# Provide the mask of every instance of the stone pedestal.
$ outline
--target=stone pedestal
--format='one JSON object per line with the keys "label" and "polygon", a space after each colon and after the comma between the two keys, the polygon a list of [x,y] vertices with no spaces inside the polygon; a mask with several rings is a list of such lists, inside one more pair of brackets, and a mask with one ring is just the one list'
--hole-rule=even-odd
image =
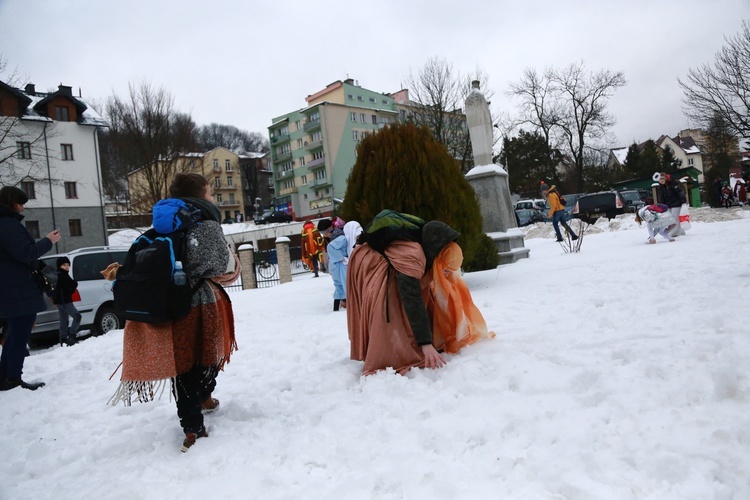
{"label": "stone pedestal", "polygon": [[496,165],[477,166],[466,174],[466,178],[476,193],[483,221],[483,231],[491,237],[499,251],[501,264],[511,263],[523,258],[529,257],[530,250],[524,247],[523,234],[517,227],[515,217],[510,200],[510,193],[508,183],[508,174],[501,168]]}

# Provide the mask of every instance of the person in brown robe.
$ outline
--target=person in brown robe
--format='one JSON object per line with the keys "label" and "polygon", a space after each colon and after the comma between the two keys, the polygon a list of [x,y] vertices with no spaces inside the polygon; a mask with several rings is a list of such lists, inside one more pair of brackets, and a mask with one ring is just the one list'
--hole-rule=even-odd
{"label": "person in brown robe", "polygon": [[438,351],[444,346],[434,345],[430,319],[425,306],[432,278],[430,271],[433,261],[445,246],[459,237],[459,233],[441,221],[430,221],[422,228],[422,243],[400,240],[392,241],[385,249],[383,254],[373,249],[366,243],[355,248],[350,256],[347,278],[347,320],[351,351],[351,359],[364,361],[363,374],[368,375],[387,368],[393,368],[398,374],[404,374],[412,367],[438,368],[444,366],[445,360]]}

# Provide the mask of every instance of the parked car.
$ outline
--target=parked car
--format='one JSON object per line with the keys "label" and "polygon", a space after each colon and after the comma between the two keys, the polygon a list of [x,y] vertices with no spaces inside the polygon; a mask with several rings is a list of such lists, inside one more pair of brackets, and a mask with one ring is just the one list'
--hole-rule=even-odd
{"label": "parked car", "polygon": [[[567,222],[574,217],[574,211],[575,205],[580,195],[581,194],[567,194],[562,196],[566,202],[564,210],[565,210],[564,220]],[[548,216],[549,210],[550,209],[549,202],[546,202],[544,209],[544,218],[545,222],[552,222],[552,218]]]}
{"label": "parked car", "polygon": [[626,211],[634,213],[639,209],[644,206],[645,206],[645,202],[642,198],[641,193],[637,190],[625,190],[619,192],[625,204]]}
{"label": "parked car", "polygon": [[[100,271],[105,269],[114,262],[123,264],[129,247],[116,247],[100,246],[81,248],[67,253],[42,256],[41,260],[55,269],[57,257],[67,256],[71,263],[69,273],[78,283],[78,290],[81,297],[81,301],[73,303],[82,315],[81,330],[90,328],[98,335],[116,329],[124,328],[124,320],[115,313],[112,289],[112,283],[104,279]],[[38,313],[36,323],[32,331],[32,339],[39,339],[45,337],[58,337],[59,315],[57,308],[48,296],[43,296],[48,308],[45,311]]]}
{"label": "parked car", "polygon": [[592,223],[600,217],[606,216],[609,220],[625,212],[625,204],[620,194],[616,191],[603,191],[601,192],[586,194],[581,194],[575,204],[573,212],[574,217],[578,218],[588,223]]}
{"label": "parked car", "polygon": [[280,222],[292,222],[292,216],[284,212],[278,211],[273,211],[269,210],[264,213],[260,216],[255,218],[254,221],[257,224],[264,224]]}
{"label": "parked car", "polygon": [[522,227],[528,225],[538,222],[544,222],[545,218],[545,213],[540,209],[536,207],[532,208],[524,208],[515,210],[515,215],[518,227]]}
{"label": "parked car", "polygon": [[535,208],[543,210],[545,205],[545,199],[522,199],[517,201],[514,206],[514,210],[527,209],[531,209]]}

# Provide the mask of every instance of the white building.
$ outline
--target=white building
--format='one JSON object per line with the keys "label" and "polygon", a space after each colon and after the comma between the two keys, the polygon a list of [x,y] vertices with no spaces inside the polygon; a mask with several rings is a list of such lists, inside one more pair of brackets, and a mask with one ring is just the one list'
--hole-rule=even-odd
{"label": "white building", "polygon": [[98,129],[108,125],[82,98],[73,96],[71,87],[60,85],[57,91],[47,93],[37,92],[33,84],[29,84],[22,90],[0,81],[0,184],[17,186],[25,191],[29,198],[24,211],[24,223],[34,238],[41,238],[56,227],[64,236],[52,251],[65,252],[85,246],[105,245],[107,241],[98,141]]}

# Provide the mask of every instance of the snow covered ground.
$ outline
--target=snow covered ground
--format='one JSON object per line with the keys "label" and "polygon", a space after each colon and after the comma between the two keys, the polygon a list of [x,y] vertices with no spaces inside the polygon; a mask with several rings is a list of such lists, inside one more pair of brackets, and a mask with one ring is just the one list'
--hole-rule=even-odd
{"label": "snow covered ground", "polygon": [[179,451],[182,438],[173,403],[167,394],[153,403],[113,407],[106,404],[118,384],[109,378],[121,360],[121,330],[74,345],[33,351],[25,366],[25,379],[46,381],[47,386],[35,392],[18,389],[0,394],[0,499],[211,499],[481,499],[750,499],[750,337],[748,330],[750,211],[694,209],[692,231],[672,243],[645,244],[646,230],[635,225],[631,214],[590,228],[579,254],[565,254],[552,239],[549,224],[524,228],[532,257],[494,270],[464,275],[474,298],[497,337],[462,350],[440,371],[413,370],[404,377],[384,372],[363,379],[359,362],[350,361],[345,312],[332,312],[332,284],[327,274],[317,280],[308,274],[277,288],[232,292],[240,349],[220,377],[215,396],[221,400],[221,410],[207,417],[209,435],[184,454]]}

